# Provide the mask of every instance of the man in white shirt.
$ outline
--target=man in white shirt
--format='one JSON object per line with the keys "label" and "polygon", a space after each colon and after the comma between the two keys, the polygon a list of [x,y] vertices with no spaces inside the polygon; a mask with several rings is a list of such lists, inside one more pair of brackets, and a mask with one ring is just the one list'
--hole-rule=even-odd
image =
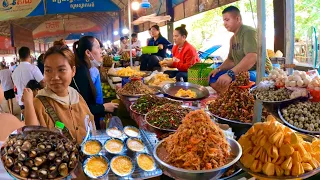
{"label": "man in white shirt", "polygon": [[132,48],[136,49],[136,56],[139,57],[142,55],[141,46],[141,44],[140,39],[139,41],[136,33],[134,33],[131,35],[132,41]]}
{"label": "man in white shirt", "polygon": [[15,70],[16,66],[14,62],[11,62],[10,65],[9,70],[12,72]]}
{"label": "man in white shirt", "polygon": [[21,100],[21,96],[22,98],[24,88],[26,88],[27,83],[31,80],[35,80],[40,83],[43,88],[44,86],[43,76],[42,74],[38,67],[32,64],[31,63],[30,49],[27,47],[21,47],[19,50],[20,63],[14,71],[12,75],[13,82],[17,89],[17,96],[19,105],[22,110],[24,109],[24,105],[22,101]]}
{"label": "man in white shirt", "polygon": [[15,98],[14,89],[14,87],[11,76],[12,74],[11,70],[7,69],[7,67],[3,64],[1,64],[0,77],[0,81],[2,88],[4,92],[4,96],[7,102],[8,107],[9,111],[9,113],[13,114],[13,100],[11,100]]}

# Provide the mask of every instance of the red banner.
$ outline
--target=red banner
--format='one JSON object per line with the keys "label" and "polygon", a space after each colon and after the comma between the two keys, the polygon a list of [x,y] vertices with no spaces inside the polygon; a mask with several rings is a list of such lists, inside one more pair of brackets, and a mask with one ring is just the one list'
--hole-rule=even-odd
{"label": "red banner", "polygon": [[32,31],[17,25],[11,24],[11,34],[12,46],[17,48],[18,49],[24,46],[27,47],[29,47],[31,51],[35,51],[35,46],[32,34]]}

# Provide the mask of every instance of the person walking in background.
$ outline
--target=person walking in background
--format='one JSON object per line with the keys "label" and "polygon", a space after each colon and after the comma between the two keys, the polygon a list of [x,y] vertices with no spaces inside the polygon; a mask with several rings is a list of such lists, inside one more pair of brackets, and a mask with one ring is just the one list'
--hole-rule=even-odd
{"label": "person walking in background", "polygon": [[37,66],[41,72],[43,75],[44,73],[44,67],[43,60],[44,54],[42,53],[38,58],[37,62]]}
{"label": "person walking in background", "polygon": [[168,45],[172,44],[167,40],[167,39],[162,36],[160,32],[160,27],[157,25],[155,25],[151,27],[152,38],[149,40],[148,45],[149,46],[158,46],[158,50],[159,49],[157,53],[149,54],[143,54],[140,59],[141,59],[141,63],[140,70],[143,71],[149,71],[160,70],[161,68],[159,62],[165,58],[166,56],[166,52]]}
{"label": "person walking in background", "polygon": [[10,65],[9,69],[12,73],[14,71],[17,66],[14,62],[11,62]]}
{"label": "person walking in background", "polygon": [[90,73],[90,69],[92,66],[92,64],[101,64],[102,60],[102,53],[101,46],[99,42],[95,37],[91,36],[84,36],[78,41],[74,43],[73,47],[76,58],[76,73],[70,86],[76,89],[82,96],[88,105],[92,114],[94,115],[95,123],[97,129],[101,129],[100,124],[100,119],[106,115],[106,112],[113,112],[115,108],[119,105],[114,103],[109,103],[99,104],[96,102],[97,92]]}
{"label": "person walking in background", "polygon": [[12,74],[12,78],[13,82],[17,89],[17,97],[19,105],[23,114],[24,105],[22,101],[21,100],[21,96],[22,98],[24,88],[26,88],[27,83],[31,80],[35,80],[40,83],[43,88],[45,84],[43,79],[44,79],[43,75],[37,66],[36,66],[32,64],[31,63],[30,49],[27,47],[21,47],[19,50],[20,63]]}
{"label": "person walking in background", "polygon": [[142,55],[141,43],[139,39],[138,41],[138,37],[136,33],[134,33],[131,35],[132,41],[132,48],[136,50],[136,56],[139,57]]}
{"label": "person walking in background", "polygon": [[3,64],[1,64],[0,76],[0,80],[4,94],[5,99],[6,99],[10,115],[11,114],[13,114],[13,100],[15,97],[14,91],[14,87],[13,82],[11,77],[12,73],[11,70],[7,69],[7,67]]}

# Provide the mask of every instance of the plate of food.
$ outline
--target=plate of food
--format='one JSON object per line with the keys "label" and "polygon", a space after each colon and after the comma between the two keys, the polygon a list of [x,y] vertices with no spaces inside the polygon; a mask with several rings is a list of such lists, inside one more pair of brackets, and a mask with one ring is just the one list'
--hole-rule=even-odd
{"label": "plate of food", "polygon": [[163,106],[156,107],[150,111],[146,114],[145,119],[148,125],[156,129],[164,131],[176,131],[181,123],[183,119],[186,115],[187,114],[193,110],[197,109],[198,108],[194,107],[191,108],[187,106],[185,106],[174,104],[166,103],[168,104],[161,105]]}
{"label": "plate of food", "polygon": [[151,88],[144,84],[143,83],[141,80],[132,80],[127,83],[121,88],[117,91],[117,94],[124,96],[131,97],[139,97],[146,94],[158,94],[160,93],[158,90]]}
{"label": "plate of food", "polygon": [[205,87],[198,85],[186,82],[178,82],[174,83],[169,83],[164,85],[161,90],[162,90],[163,93],[174,99],[187,100],[200,100],[209,97],[209,92]]}
{"label": "plate of food", "polygon": [[222,131],[210,118],[203,110],[196,110],[187,114],[184,120],[176,132],[158,143],[154,148],[153,155],[157,163],[173,178],[190,180],[197,179],[205,180],[214,179],[219,179],[227,169],[236,163],[240,159],[242,152],[241,147],[237,141],[225,137]]}
{"label": "plate of food", "polygon": [[168,103],[180,105],[183,103],[176,100],[174,100],[167,98],[163,97],[159,97],[155,95],[151,95],[147,94],[149,95],[144,95],[138,98],[130,107],[130,109],[131,111],[140,115],[144,115],[154,108],[162,105]]}
{"label": "plate of food", "polygon": [[18,179],[28,180],[39,179],[63,179],[69,176],[74,171],[78,164],[79,158],[79,150],[75,144],[65,137],[60,134],[43,127],[33,126],[25,126],[22,130],[11,134],[1,148],[1,159],[5,169],[9,174]]}
{"label": "plate of food", "polygon": [[305,179],[319,173],[320,169],[319,167],[320,153],[319,146],[320,140],[312,136],[301,134],[292,130],[286,126],[280,123],[272,116],[268,116],[267,121],[262,123],[257,123],[241,137],[238,141],[242,148],[243,153],[237,165],[245,171],[257,179],[270,179],[274,180],[287,179]]}
{"label": "plate of food", "polygon": [[125,67],[127,68],[118,69],[115,73],[109,73],[108,75],[112,77],[116,77],[127,78],[132,76],[136,76],[145,77],[149,76],[153,73],[150,71],[141,71],[137,69],[129,67]]}

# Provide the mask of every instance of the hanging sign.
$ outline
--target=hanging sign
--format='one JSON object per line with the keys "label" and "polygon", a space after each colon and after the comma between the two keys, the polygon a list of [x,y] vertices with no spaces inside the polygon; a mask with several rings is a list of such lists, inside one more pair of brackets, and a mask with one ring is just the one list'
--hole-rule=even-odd
{"label": "hanging sign", "polygon": [[26,17],[44,15],[44,4],[43,0],[0,0],[0,21],[2,21],[12,19],[22,18]]}
{"label": "hanging sign", "polygon": [[35,51],[35,46],[32,34],[32,31],[28,29],[22,27],[14,24],[11,24],[11,37],[12,47],[16,47],[18,49],[24,46],[30,48],[30,50]]}
{"label": "hanging sign", "polygon": [[87,12],[99,12],[114,11],[118,11],[120,10],[118,6],[114,4],[111,0],[47,0],[46,3],[47,10],[47,14],[59,14],[66,13]]}
{"label": "hanging sign", "polygon": [[39,25],[33,32],[33,36],[35,39],[45,37],[56,36],[64,34],[76,33],[93,32],[100,31],[102,30],[100,26],[99,26],[95,23],[87,19],[83,18],[70,18],[72,19],[57,20],[53,20],[47,21]]}

